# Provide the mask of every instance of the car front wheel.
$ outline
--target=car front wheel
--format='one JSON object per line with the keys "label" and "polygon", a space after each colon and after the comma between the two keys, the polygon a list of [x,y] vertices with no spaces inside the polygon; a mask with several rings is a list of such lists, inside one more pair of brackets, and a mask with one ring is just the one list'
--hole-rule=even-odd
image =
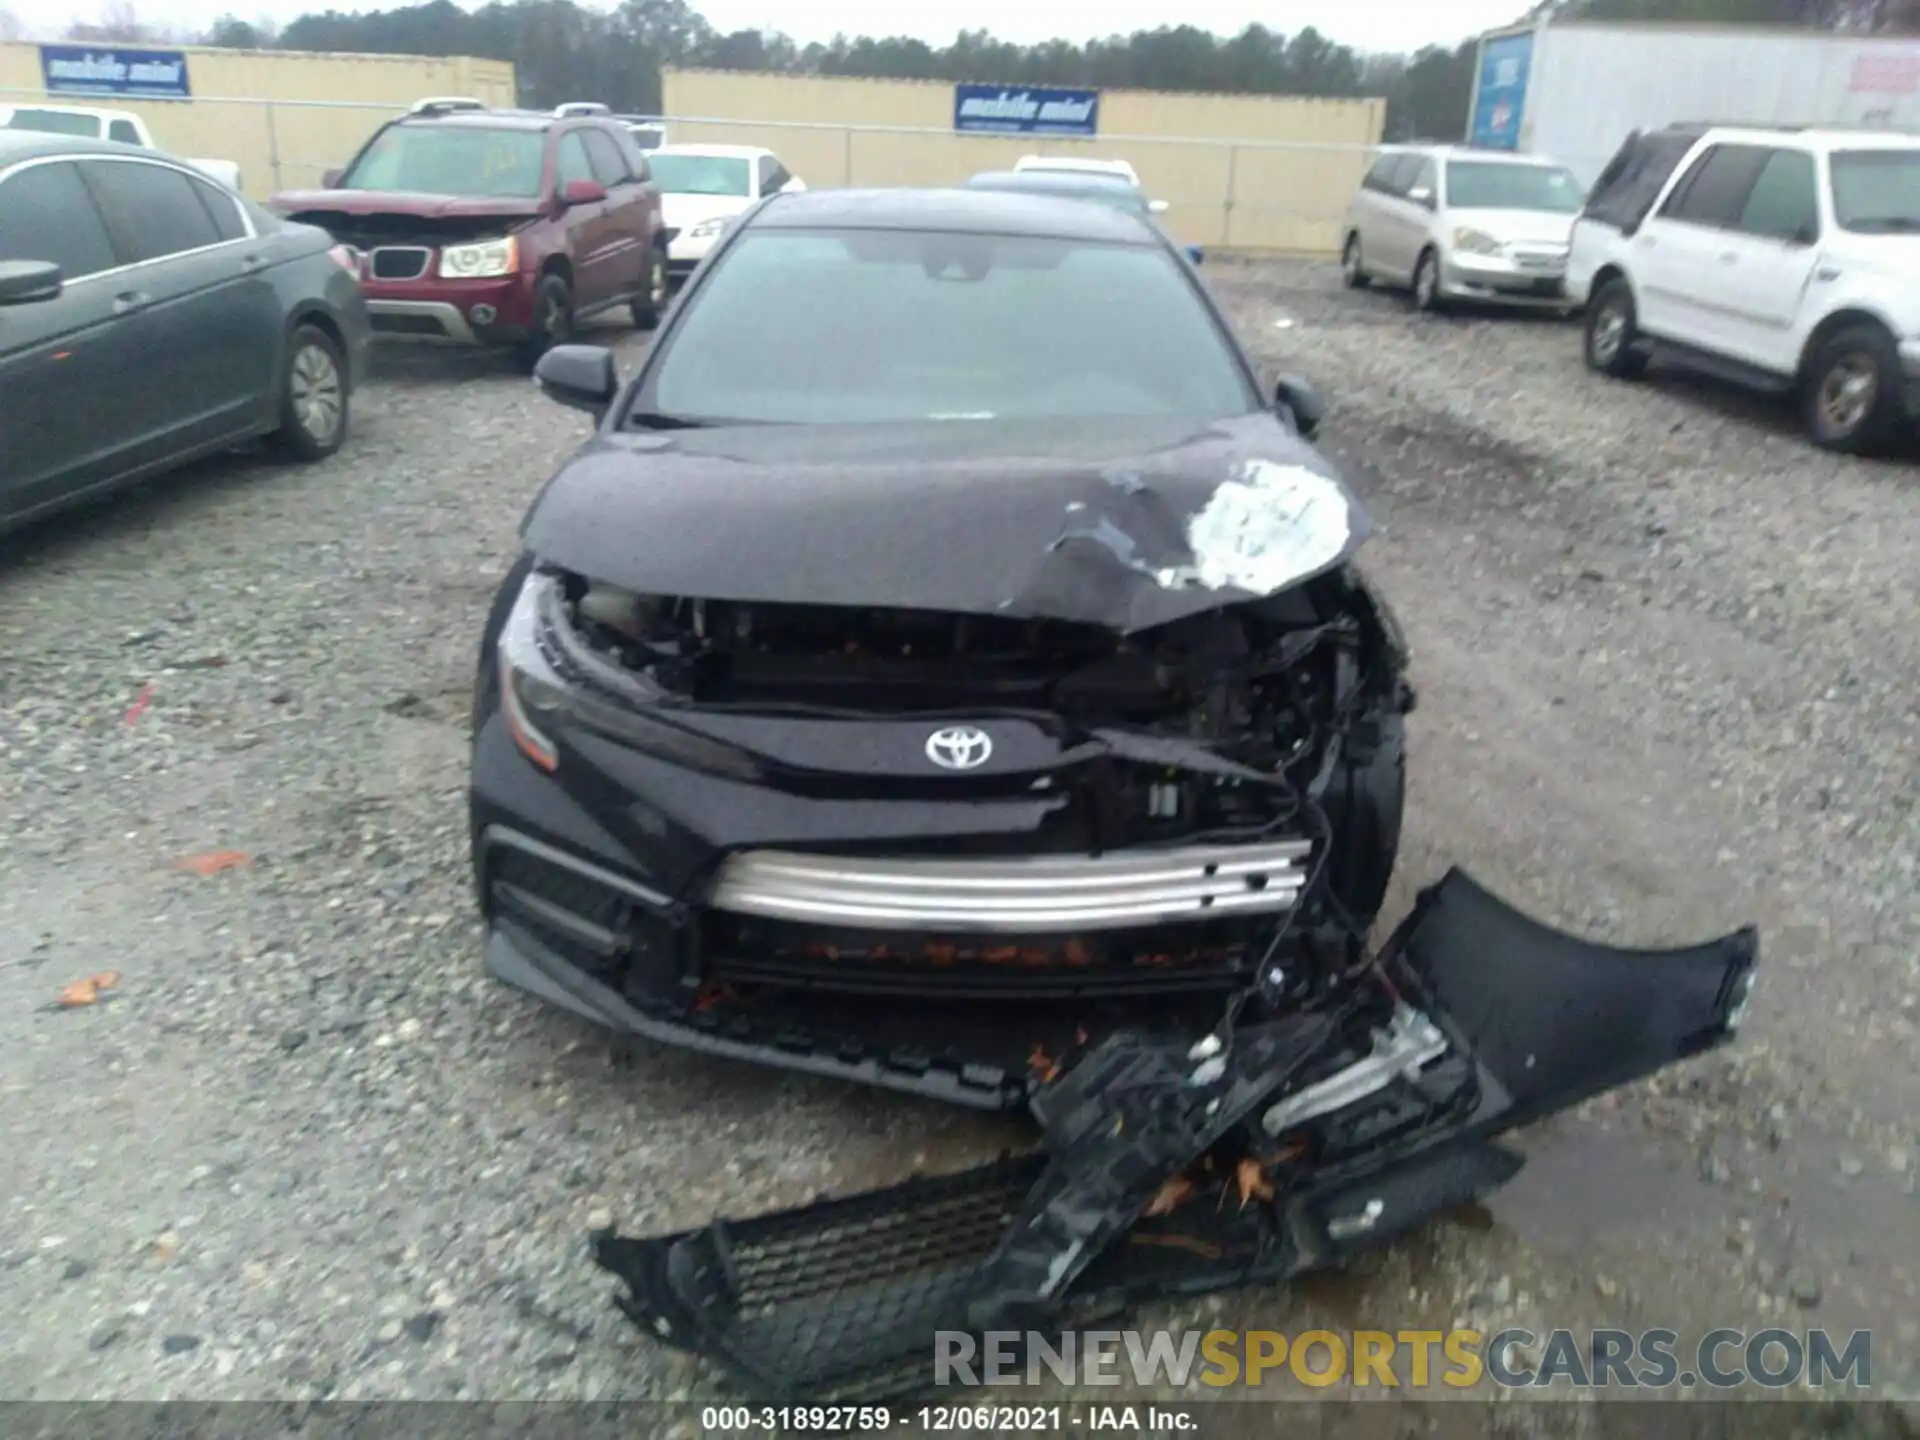
{"label": "car front wheel", "polygon": [[573,321],[571,291],[565,279],[558,274],[549,274],[541,279],[535,291],[532,328],[528,338],[518,346],[517,353],[522,364],[529,369],[551,348],[566,341],[571,332]]}
{"label": "car front wheel", "polygon": [[1844,327],[1819,345],[1807,365],[1803,390],[1803,410],[1808,433],[1816,445],[1839,453],[1876,454],[1890,446],[1906,418],[1903,391],[1903,372],[1896,346],[1890,335],[1878,325],[1862,324]]}
{"label": "car front wheel", "polygon": [[1413,296],[1415,308],[1423,312],[1434,313],[1444,308],[1445,300],[1441,290],[1439,258],[1434,250],[1428,249],[1421,254],[1413,279]]}
{"label": "car front wheel", "polygon": [[1370,278],[1363,266],[1359,234],[1355,233],[1349,235],[1345,243],[1342,256],[1343,279],[1346,286],[1353,289],[1366,288],[1370,283]]}
{"label": "car front wheel", "polygon": [[350,386],[341,348],[328,333],[313,324],[298,325],[289,339],[281,388],[282,401],[276,438],[281,448],[298,461],[315,461],[334,454],[347,438],[350,404]]}
{"label": "car front wheel", "polygon": [[1594,371],[1616,378],[1632,378],[1644,372],[1646,357],[1635,348],[1638,342],[1637,313],[1631,290],[1624,280],[1616,278],[1608,281],[1592,299],[1587,309],[1583,352],[1587,366]]}
{"label": "car front wheel", "polygon": [[634,326],[643,331],[650,331],[658,327],[667,305],[669,289],[668,260],[665,245],[656,244],[650,248],[643,293],[632,302],[631,311]]}

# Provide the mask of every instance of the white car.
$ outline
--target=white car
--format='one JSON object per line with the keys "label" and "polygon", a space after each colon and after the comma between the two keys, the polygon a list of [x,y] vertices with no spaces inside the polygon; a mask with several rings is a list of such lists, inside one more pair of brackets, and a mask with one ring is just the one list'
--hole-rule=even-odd
{"label": "white car", "polygon": [[1083,175],[1095,175],[1119,178],[1136,188],[1140,188],[1140,180],[1133,166],[1125,160],[1082,158],[1062,156],[1026,155],[1017,160],[1014,168],[1016,172],[1034,171]]}
{"label": "white car", "polygon": [[[142,118],[131,111],[93,107],[38,104],[22,106],[0,105],[0,128],[61,134],[122,143],[165,153]],[[187,164],[236,193],[243,187],[239,164],[227,160],[179,157]]]}
{"label": "white car", "polygon": [[1572,226],[1583,201],[1583,190],[1568,168],[1543,158],[1446,145],[1387,147],[1381,151],[1350,204],[1342,245],[1342,268],[1347,285],[1358,289],[1376,280],[1409,288],[1418,309],[1438,310],[1454,299],[1564,311],[1570,308],[1563,284]]}
{"label": "white car", "polygon": [[1797,395],[1811,439],[1823,448],[1863,454],[1892,446],[1920,414],[1920,137],[1895,132],[1691,126],[1632,135],[1602,173],[1574,232],[1568,291],[1586,304],[1585,360],[1591,369],[1622,379],[1637,375],[1656,358],[1768,392]]}
{"label": "white car", "polygon": [[677,144],[646,152],[645,158],[661,194],[664,225],[675,233],[669,243],[669,277],[682,280],[703,260],[731,221],[766,195],[807,189],[770,149],[728,145]]}

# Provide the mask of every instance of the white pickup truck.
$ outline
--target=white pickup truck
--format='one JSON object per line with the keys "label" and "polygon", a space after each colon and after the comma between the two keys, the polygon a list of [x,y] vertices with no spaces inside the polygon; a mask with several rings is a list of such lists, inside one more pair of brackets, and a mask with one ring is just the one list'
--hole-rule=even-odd
{"label": "white pickup truck", "polygon": [[[163,150],[139,115],[124,110],[60,105],[0,106],[0,129],[28,130],[115,141],[154,150]],[[226,160],[181,158],[213,179],[238,193],[242,187],[238,163]]]}

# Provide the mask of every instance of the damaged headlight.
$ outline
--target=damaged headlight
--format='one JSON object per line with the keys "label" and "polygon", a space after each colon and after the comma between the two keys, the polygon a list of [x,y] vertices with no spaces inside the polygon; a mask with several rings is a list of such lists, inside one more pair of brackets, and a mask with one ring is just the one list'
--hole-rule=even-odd
{"label": "damaged headlight", "polygon": [[443,278],[491,278],[512,274],[517,268],[517,242],[514,237],[508,237],[470,244],[444,247],[441,252],[439,272]]}
{"label": "damaged headlight", "polygon": [[[551,774],[559,768],[555,732],[571,725],[684,767],[747,781],[760,780],[763,771],[750,754],[665,720],[655,719],[587,680],[571,677],[563,667],[592,671],[604,667],[568,637],[559,584],[551,575],[531,575],[503,629],[497,651],[502,711],[517,748],[533,763]],[[631,688],[631,676],[619,688]]]}

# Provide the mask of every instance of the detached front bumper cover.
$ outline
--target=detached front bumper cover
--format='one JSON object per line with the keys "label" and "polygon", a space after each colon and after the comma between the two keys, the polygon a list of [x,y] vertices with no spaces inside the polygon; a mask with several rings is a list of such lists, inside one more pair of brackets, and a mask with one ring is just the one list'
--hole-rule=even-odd
{"label": "detached front bumper cover", "polygon": [[661,1341],[717,1359],[741,1388],[759,1397],[848,1400],[904,1398],[930,1388],[936,1333],[1053,1330],[1110,1318],[1140,1300],[1284,1278],[1346,1260],[1507,1181],[1522,1161],[1492,1141],[1501,1133],[1725,1042],[1735,1031],[1753,978],[1759,939],[1751,927],[1689,949],[1638,951],[1592,945],[1528,919],[1455,870],[1426,892],[1352,993],[1310,1010],[1181,1041],[1116,1033],[1030,1099],[1042,1148],[980,1168],[695,1231],[644,1239],[597,1233],[593,1258],[625,1283],[620,1308]]}

